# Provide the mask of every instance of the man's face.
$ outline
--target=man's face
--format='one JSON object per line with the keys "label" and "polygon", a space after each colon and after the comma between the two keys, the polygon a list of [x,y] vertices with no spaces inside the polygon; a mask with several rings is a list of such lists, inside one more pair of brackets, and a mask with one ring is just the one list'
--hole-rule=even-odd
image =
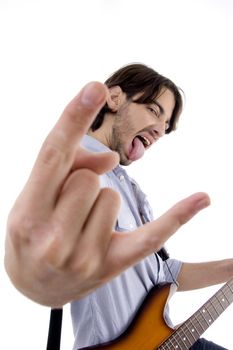
{"label": "man's face", "polygon": [[141,104],[133,102],[140,96],[138,94],[130,101],[126,99],[125,94],[121,101],[116,114],[113,117],[112,132],[109,141],[109,147],[120,155],[120,164],[124,165],[128,165],[141,158],[146,150],[160,138],[164,135],[166,130],[169,126],[170,121],[175,104],[174,94],[169,89],[163,89],[159,95],[154,101],[153,103],[147,104]]}

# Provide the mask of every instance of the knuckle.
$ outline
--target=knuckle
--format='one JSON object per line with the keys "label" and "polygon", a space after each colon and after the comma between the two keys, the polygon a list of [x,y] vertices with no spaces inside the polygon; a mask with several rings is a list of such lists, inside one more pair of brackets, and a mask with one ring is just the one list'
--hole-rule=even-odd
{"label": "knuckle", "polygon": [[60,148],[56,144],[51,142],[49,137],[45,140],[40,153],[40,159],[43,164],[47,166],[51,166],[56,165],[59,163],[64,155],[64,154]]}
{"label": "knuckle", "polygon": [[8,219],[7,226],[7,230],[9,237],[13,240],[11,241],[16,242],[18,243],[24,241],[22,242],[28,243],[30,240],[31,232],[33,232],[35,228],[34,227],[34,223],[30,218],[26,216],[22,216],[19,214],[11,213]]}
{"label": "knuckle", "polygon": [[87,280],[91,280],[94,276],[95,279],[98,275],[98,274],[101,269],[103,259],[101,258],[99,254],[89,254],[85,253],[80,257],[81,256],[75,258],[69,265],[71,271],[77,273],[81,279]]}
{"label": "knuckle", "polygon": [[28,213],[26,216],[24,211],[22,214],[19,209],[17,214],[11,213],[7,223],[7,233],[14,246],[19,248],[24,246],[31,253],[35,254],[35,259],[43,259],[43,255],[48,248],[50,243],[54,238],[57,233],[54,228],[49,221],[43,220],[39,217],[36,218]]}
{"label": "knuckle", "polygon": [[[75,203],[80,206],[80,203],[83,203],[84,206],[89,203],[94,201],[98,195],[100,188],[99,178],[95,173],[90,170],[86,169],[79,169],[72,172],[68,177],[62,187],[61,194],[69,197],[69,202],[74,204]],[[61,221],[65,220],[64,215]]]}
{"label": "knuckle", "polygon": [[67,162],[72,156],[71,148],[68,137],[67,136],[65,132],[61,128],[57,128],[52,130],[45,140],[40,151],[40,162],[46,166],[51,167],[56,166],[61,163],[62,164]]}
{"label": "knuckle", "polygon": [[78,185],[77,188],[82,189],[86,192],[88,189],[88,193],[89,192],[95,191],[100,188],[100,183],[98,175],[96,174],[92,171],[88,169],[78,169],[80,170],[76,170],[71,176],[71,180],[75,182]]}
{"label": "knuckle", "polygon": [[111,207],[116,209],[117,211],[120,207],[121,201],[120,196],[116,191],[110,188],[104,188],[101,190],[101,194],[106,202],[106,203],[111,205]]}
{"label": "knuckle", "polygon": [[156,230],[156,228],[152,228],[152,227],[151,223],[148,223],[136,230],[137,234],[138,244],[146,254],[156,250],[156,251],[160,249],[164,242],[163,241],[164,232]]}
{"label": "knuckle", "polygon": [[46,140],[44,143],[42,151],[42,155],[41,160],[45,165],[48,165],[56,163],[60,161],[61,156],[61,152],[58,147]]}
{"label": "knuckle", "polygon": [[[65,242],[64,237],[64,232],[65,232],[61,223],[54,225],[50,225],[49,229],[45,230],[46,236],[45,234],[40,248],[39,257],[40,261],[49,265],[54,268],[59,269],[63,267],[70,253],[70,246]],[[42,229],[40,234],[44,235],[43,234]]]}

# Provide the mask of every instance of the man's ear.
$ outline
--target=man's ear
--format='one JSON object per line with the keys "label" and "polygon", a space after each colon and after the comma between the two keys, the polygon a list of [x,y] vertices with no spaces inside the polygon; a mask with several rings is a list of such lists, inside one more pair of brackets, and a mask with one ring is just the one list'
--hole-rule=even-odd
{"label": "man's ear", "polygon": [[116,112],[118,110],[121,103],[122,102],[123,92],[120,86],[114,86],[108,89],[109,93],[108,92],[107,100],[106,101],[108,106],[112,112]]}

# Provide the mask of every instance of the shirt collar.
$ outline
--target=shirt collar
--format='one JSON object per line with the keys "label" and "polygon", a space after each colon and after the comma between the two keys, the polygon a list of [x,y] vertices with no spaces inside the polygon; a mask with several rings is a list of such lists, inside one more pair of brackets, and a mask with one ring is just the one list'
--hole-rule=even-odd
{"label": "shirt collar", "polygon": [[[85,135],[82,140],[81,142],[81,146],[82,146],[88,150],[94,152],[110,152],[111,150],[111,149],[99,141],[95,138],[89,135]],[[128,177],[126,171],[119,165],[117,165],[113,170],[113,171],[115,174],[115,175],[119,176],[123,174]]]}
{"label": "shirt collar", "polygon": [[87,135],[85,135],[82,140],[80,145],[87,149],[94,152],[107,152],[112,151],[109,148],[95,138],[91,136]]}

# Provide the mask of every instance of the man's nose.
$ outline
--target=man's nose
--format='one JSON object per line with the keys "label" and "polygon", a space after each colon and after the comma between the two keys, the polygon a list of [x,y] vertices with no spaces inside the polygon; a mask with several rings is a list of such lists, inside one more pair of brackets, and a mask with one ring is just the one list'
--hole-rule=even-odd
{"label": "man's nose", "polygon": [[166,122],[161,120],[156,126],[154,129],[154,131],[157,137],[161,138],[161,137],[165,135],[166,129]]}

